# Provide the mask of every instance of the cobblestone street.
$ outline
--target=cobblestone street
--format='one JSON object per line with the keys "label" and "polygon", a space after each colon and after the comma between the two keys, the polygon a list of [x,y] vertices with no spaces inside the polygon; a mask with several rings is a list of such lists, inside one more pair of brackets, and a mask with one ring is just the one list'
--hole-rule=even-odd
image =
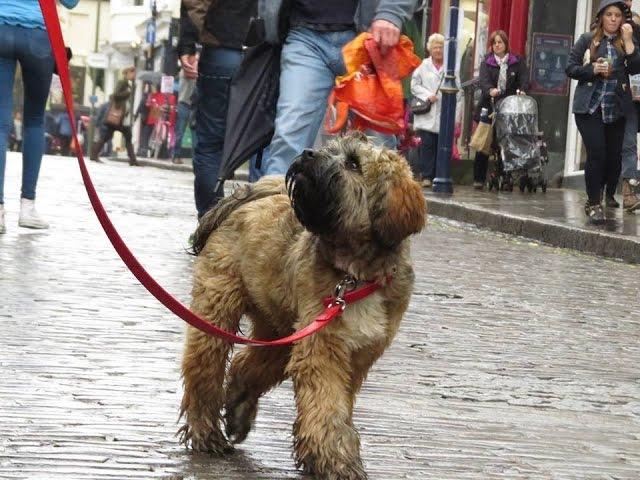
{"label": "cobblestone street", "polygon": [[[374,367],[357,402],[355,422],[362,436],[362,453],[371,480],[570,479],[590,480],[639,479],[640,459],[640,267],[550,247],[430,217],[430,226],[413,240],[417,282],[411,306],[393,346]],[[5,185],[7,233],[0,236],[0,479],[174,479],[223,480],[303,479],[293,465],[291,439],[294,405],[290,381],[264,397],[254,431],[234,454],[223,460],[186,452],[175,436],[181,390],[179,368],[185,324],[152,298],[121,263],[90,208],[75,159],[49,156],[44,160],[38,190],[38,209],[53,226],[47,232],[18,228],[20,157],[9,153]],[[130,249],[162,286],[188,305],[193,258],[186,254],[187,240],[195,226],[192,173],[129,166],[119,163],[89,165],[101,199]]]}

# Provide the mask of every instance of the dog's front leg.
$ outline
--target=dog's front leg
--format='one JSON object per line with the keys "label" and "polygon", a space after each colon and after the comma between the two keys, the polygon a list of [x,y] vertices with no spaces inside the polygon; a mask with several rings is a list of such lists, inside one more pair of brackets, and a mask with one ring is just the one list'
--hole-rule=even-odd
{"label": "dog's front leg", "polygon": [[294,427],[294,446],[297,465],[309,473],[313,473],[321,480],[362,480],[367,478],[361,461],[359,435],[351,423],[351,355],[342,342],[328,334],[321,333],[294,345],[288,369],[293,381],[298,414]]}
{"label": "dog's front leg", "polygon": [[[190,445],[194,451],[202,451],[220,455],[233,450],[221,430],[221,411],[224,399],[223,385],[227,361],[231,348],[229,342],[207,335],[193,327],[189,327],[183,355],[182,370],[184,390],[180,413],[185,417],[186,423],[180,430],[182,443]],[[194,285],[192,309],[215,325],[232,332],[236,332],[243,312],[241,287],[237,280],[220,275],[219,278],[213,278],[205,285]],[[237,288],[233,288],[237,282]]]}

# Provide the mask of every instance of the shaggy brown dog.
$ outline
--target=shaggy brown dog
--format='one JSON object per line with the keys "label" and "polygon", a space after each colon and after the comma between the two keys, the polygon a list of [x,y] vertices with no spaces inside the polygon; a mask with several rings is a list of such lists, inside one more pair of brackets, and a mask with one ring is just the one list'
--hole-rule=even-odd
{"label": "shaggy brown dog", "polygon": [[[187,421],[181,429],[183,442],[196,450],[221,454],[232,449],[227,440],[237,444],[246,438],[256,416],[259,397],[288,377],[292,378],[297,408],[294,435],[296,465],[322,479],[366,479],[361,459],[359,436],[351,420],[356,396],[370,368],[393,340],[410,299],[414,280],[409,253],[408,237],[425,227],[426,205],[420,186],[413,180],[407,161],[393,151],[375,147],[360,134],[338,139],[320,151],[305,151],[291,166],[286,179],[268,178],[232,194],[203,218],[195,235],[194,250],[198,255],[195,267],[192,309],[219,327],[236,333],[242,314],[251,320],[253,338],[275,339],[308,325],[323,311],[323,300],[348,273],[360,281],[378,280],[386,285],[371,296],[347,307],[345,313],[326,328],[291,347],[243,348],[233,359],[223,388],[230,344],[189,327],[182,365],[184,393],[180,411]],[[221,431],[223,406],[226,437]]]}

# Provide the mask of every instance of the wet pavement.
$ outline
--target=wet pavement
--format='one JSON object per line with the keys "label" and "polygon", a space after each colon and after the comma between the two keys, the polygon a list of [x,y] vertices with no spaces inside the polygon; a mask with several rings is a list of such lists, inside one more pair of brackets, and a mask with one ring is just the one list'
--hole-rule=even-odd
{"label": "wet pavement", "polygon": [[[433,218],[427,230],[413,240],[417,282],[410,308],[394,344],[372,370],[356,406],[355,422],[361,432],[363,458],[372,480],[557,479],[637,479],[640,468],[640,267],[545,246],[515,237],[485,232],[464,224]],[[188,453],[176,442],[177,413],[181,392],[179,365],[185,325],[146,293],[118,259],[90,209],[74,159],[46,158],[42,171],[37,205],[53,226],[46,232],[17,228],[20,159],[10,154],[5,185],[8,233],[0,236],[0,373],[0,479],[302,479],[291,458],[291,428],[295,410],[289,381],[263,398],[255,429],[235,454],[223,460]],[[193,225],[192,174],[109,163],[90,166],[98,191],[125,241],[160,284],[188,304],[192,261],[184,250]]]}

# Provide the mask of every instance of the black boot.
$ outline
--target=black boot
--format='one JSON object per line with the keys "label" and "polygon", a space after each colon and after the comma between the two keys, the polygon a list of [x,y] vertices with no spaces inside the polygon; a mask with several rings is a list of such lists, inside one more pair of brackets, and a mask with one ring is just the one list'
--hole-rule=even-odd
{"label": "black boot", "polygon": [[140,166],[140,165],[137,161],[133,145],[132,143],[127,143],[126,146],[127,152],[129,159],[129,165],[132,166]]}
{"label": "black boot", "polygon": [[100,163],[104,163],[99,159],[99,154],[104,146],[105,142],[105,141],[101,139],[99,140],[93,144],[90,153],[90,160],[93,161]]}

